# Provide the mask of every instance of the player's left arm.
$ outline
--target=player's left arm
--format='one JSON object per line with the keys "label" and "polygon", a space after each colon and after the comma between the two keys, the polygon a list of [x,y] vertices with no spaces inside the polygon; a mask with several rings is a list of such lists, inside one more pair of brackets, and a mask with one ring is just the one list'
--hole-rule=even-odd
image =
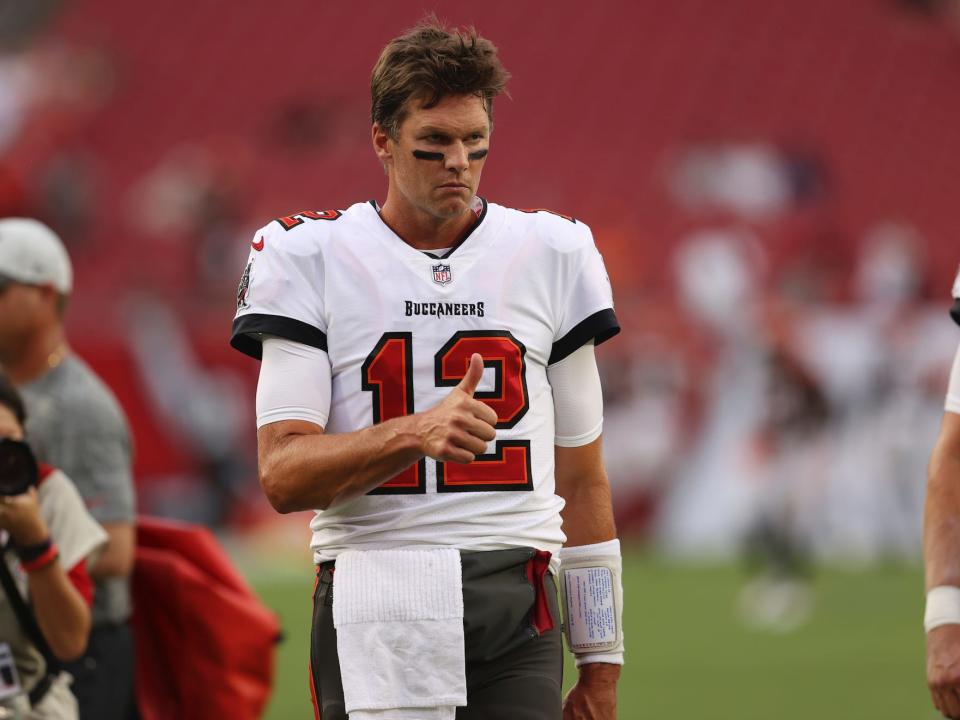
{"label": "player's left arm", "polygon": [[595,356],[594,343],[592,339],[560,361],[547,367],[547,376],[553,397],[555,421],[555,469],[556,493],[567,501],[561,513],[567,548],[602,543],[617,539],[610,488],[603,461],[602,446],[603,401],[601,384]]}
{"label": "player's left arm", "polygon": [[[616,539],[616,530],[614,522],[610,489],[602,458],[602,437],[579,447],[555,447],[557,494],[564,498],[566,504],[562,513],[563,529],[567,537],[567,547],[579,547],[604,543]],[[604,662],[590,662],[580,665],[578,682],[564,701],[564,720],[613,720],[616,716],[616,687],[621,671],[621,665]]]}
{"label": "player's left arm", "polygon": [[[554,397],[557,434],[555,449],[555,468],[556,491],[566,502],[561,514],[567,541],[560,558],[578,559],[595,557],[600,564],[620,562],[609,482],[604,466],[602,451],[602,399],[592,341],[547,370]],[[613,720],[616,716],[616,685],[620,675],[623,651],[596,655],[578,652],[579,680],[564,702],[564,720]],[[615,584],[619,587],[619,577],[614,577]]]}

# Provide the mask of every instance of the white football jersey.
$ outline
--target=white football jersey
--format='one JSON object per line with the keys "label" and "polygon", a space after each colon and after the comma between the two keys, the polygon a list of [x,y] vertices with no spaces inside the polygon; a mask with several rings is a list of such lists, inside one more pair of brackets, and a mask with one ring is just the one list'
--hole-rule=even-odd
{"label": "white football jersey", "polygon": [[955,322],[960,326],[960,269],[958,269],[958,273],[955,279],[952,289],[953,305],[951,311],[951,315]]}
{"label": "white football jersey", "polygon": [[411,248],[384,223],[374,202],[358,203],[343,211],[308,211],[273,221],[257,232],[240,288],[231,344],[259,360],[263,335],[278,336],[326,350],[332,366],[331,408],[326,433],[355,431],[395,417],[429,409],[440,401],[462,380],[474,351],[484,358],[486,370],[476,395],[498,413],[497,436],[486,453],[467,465],[423,459],[363,497],[317,512],[311,524],[315,561],[331,560],[342,550],[407,546],[450,546],[472,551],[530,546],[556,553],[564,541],[559,513],[564,501],[554,493],[554,405],[545,370],[589,341],[602,342],[619,332],[608,276],[587,225],[546,211],[517,211],[478,199],[473,209],[479,219],[467,238],[443,257]]}

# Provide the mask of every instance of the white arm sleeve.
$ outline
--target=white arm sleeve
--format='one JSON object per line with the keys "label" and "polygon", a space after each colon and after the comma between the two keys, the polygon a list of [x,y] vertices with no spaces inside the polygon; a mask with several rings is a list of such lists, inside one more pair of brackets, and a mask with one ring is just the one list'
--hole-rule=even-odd
{"label": "white arm sleeve", "polygon": [[596,440],[602,432],[603,418],[603,404],[600,380],[594,352],[594,342],[585,344],[562,360],[547,367],[547,379],[552,389],[555,412],[555,444],[564,447],[578,447]]}
{"label": "white arm sleeve", "polygon": [[263,341],[263,352],[256,397],[257,428],[272,423],[285,420],[304,420],[325,427],[329,416],[331,398],[332,370],[327,352],[311,346],[282,338],[266,336]]}
{"label": "white arm sleeve", "polygon": [[946,411],[960,414],[960,348],[958,348],[951,371],[948,389],[945,404]]}

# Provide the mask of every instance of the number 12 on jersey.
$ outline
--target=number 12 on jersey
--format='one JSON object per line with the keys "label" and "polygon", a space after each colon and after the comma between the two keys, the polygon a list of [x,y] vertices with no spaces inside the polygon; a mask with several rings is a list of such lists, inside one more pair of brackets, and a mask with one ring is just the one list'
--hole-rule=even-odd
{"label": "number 12 on jersey", "polygon": [[[478,391],[473,395],[497,412],[497,429],[513,428],[530,409],[525,372],[525,347],[509,331],[480,331],[461,331],[454,334],[435,355],[434,364],[435,385],[439,387],[455,387],[465,375],[473,352],[482,355],[485,367],[494,369],[495,382],[492,390]],[[413,338],[411,332],[388,332],[383,335],[362,365],[362,389],[372,393],[373,424],[414,413],[414,402],[412,348]],[[496,440],[494,452],[478,456],[474,462],[465,465],[437,461],[437,492],[528,491],[533,489],[530,461],[530,440]],[[426,492],[426,461],[422,459],[368,494],[422,494]]]}

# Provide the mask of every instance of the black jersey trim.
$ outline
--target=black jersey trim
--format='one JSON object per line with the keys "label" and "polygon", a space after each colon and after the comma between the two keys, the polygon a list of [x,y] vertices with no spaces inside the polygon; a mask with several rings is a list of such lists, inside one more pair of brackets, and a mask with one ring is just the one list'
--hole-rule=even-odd
{"label": "black jersey trim", "polygon": [[950,312],[951,316],[956,323],[960,326],[960,298],[956,298]]}
{"label": "black jersey trim", "polygon": [[[476,221],[467,232],[446,254],[439,256],[429,251],[421,251],[426,255],[434,259],[445,259],[449,257],[466,242],[466,241],[480,226],[486,217],[488,209],[488,204],[485,198],[480,197],[482,209]],[[371,199],[367,201],[374,208],[380,221],[392,232],[396,235],[392,228],[383,220],[380,214],[380,206],[375,200]]]}
{"label": "black jersey trim", "polygon": [[564,359],[592,339],[597,346],[613,337],[620,332],[620,326],[612,308],[607,308],[591,315],[576,325],[563,337],[554,343],[547,364],[551,365]]}
{"label": "black jersey trim", "polygon": [[257,360],[262,360],[262,342],[257,334],[268,334],[297,342],[327,351],[327,336],[317,328],[307,323],[288,317],[253,313],[236,318],[233,323],[230,343],[232,347]]}
{"label": "black jersey trim", "polygon": [[482,210],[476,221],[463,238],[457,243],[446,253],[439,259],[444,259],[448,258],[462,246],[467,240],[480,226],[483,222],[487,214],[488,204],[486,200],[481,197]]}

